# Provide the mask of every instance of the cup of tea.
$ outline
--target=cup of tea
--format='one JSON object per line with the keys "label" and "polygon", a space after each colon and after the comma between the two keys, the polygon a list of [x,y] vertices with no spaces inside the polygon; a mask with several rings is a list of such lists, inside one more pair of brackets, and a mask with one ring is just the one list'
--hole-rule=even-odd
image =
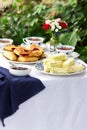
{"label": "cup of tea", "polygon": [[0,49],[2,50],[4,46],[8,45],[13,43],[13,40],[8,38],[0,38]]}
{"label": "cup of tea", "polygon": [[58,47],[57,45],[56,51],[59,53],[65,53],[67,55],[72,55],[70,54],[74,51],[75,47],[74,46],[66,45],[59,45]]}
{"label": "cup of tea", "polygon": [[41,45],[43,43],[44,39],[45,38],[39,37],[31,36],[33,37],[29,37],[23,38],[23,42],[28,45],[29,44],[34,44]]}

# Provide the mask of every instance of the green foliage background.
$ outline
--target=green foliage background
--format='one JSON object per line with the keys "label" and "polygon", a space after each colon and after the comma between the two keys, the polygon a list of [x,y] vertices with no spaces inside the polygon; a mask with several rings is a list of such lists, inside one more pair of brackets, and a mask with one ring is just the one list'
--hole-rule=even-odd
{"label": "green foliage background", "polygon": [[45,38],[45,42],[49,41],[50,40],[50,36],[45,33],[42,27],[43,24],[45,19],[48,18],[55,18],[60,17],[64,20],[68,22],[69,28],[69,32],[60,36],[60,41],[62,44],[66,44],[70,45],[75,46],[77,52],[80,53],[80,58],[86,62],[87,62],[87,57],[86,59],[87,51],[87,10],[87,0],[66,0],[56,1],[52,3],[48,4],[43,4],[40,0],[34,1],[30,0],[22,0],[24,1],[19,0],[15,0],[12,5],[8,8],[5,8],[3,12],[0,12],[0,37],[4,37],[11,38],[14,40],[14,44],[16,44],[17,45],[22,43],[24,37],[33,36],[41,36]]}

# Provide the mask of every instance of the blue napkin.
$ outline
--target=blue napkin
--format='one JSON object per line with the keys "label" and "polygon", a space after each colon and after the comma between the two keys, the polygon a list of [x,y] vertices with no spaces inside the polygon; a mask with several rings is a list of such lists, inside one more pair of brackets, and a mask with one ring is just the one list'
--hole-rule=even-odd
{"label": "blue napkin", "polygon": [[36,94],[38,93],[45,88],[45,87],[42,82],[38,79],[30,76],[14,76],[9,73],[8,69],[1,67],[0,68],[0,118],[3,124],[4,127],[4,119],[9,116],[13,114],[15,112],[16,112],[19,107],[19,105]]}

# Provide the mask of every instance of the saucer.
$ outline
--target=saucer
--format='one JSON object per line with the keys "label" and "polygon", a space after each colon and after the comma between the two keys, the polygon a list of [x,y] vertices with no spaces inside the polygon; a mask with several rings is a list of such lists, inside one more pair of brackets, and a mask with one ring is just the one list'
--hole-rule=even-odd
{"label": "saucer", "polygon": [[[44,49],[48,48],[47,47],[46,44],[42,43],[38,46],[40,46]],[[21,44],[21,45],[29,48],[30,45],[28,45],[24,43]]]}
{"label": "saucer", "polygon": [[72,52],[70,55],[70,57],[77,58],[81,55],[80,54],[76,52]]}

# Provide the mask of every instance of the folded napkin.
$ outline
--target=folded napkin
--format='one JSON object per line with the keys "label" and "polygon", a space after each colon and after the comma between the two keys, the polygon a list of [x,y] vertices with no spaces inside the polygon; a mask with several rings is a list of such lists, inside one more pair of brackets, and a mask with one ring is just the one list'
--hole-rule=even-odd
{"label": "folded napkin", "polygon": [[14,76],[9,73],[8,69],[1,67],[0,68],[0,118],[4,126],[4,118],[5,118],[13,114],[18,109],[19,105],[25,101],[33,96],[38,93],[45,88],[45,87],[42,82],[38,79],[33,77],[27,76]]}

